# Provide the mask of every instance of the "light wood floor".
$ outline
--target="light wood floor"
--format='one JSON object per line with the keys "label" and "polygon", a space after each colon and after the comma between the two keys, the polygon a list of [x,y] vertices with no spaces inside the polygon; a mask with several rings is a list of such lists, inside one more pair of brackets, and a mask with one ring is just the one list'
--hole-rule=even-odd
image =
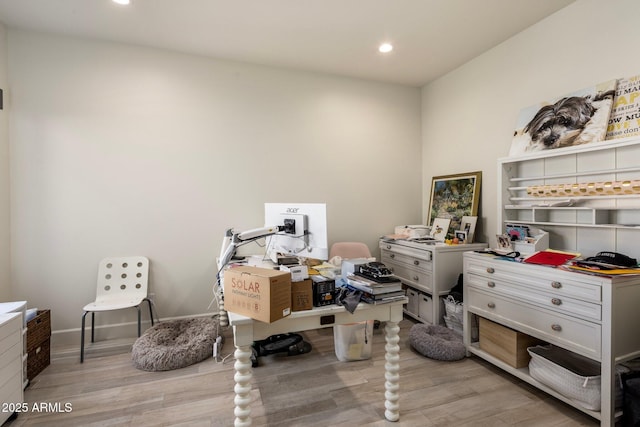
{"label": "light wood floor", "polygon": [[[332,328],[311,331],[303,334],[314,347],[311,353],[293,357],[274,355],[261,358],[261,366],[254,369],[252,414],[255,426],[491,426],[597,426],[596,420],[558,401],[475,357],[455,362],[439,362],[425,358],[411,350],[407,341],[408,331],[413,322],[406,319],[401,322],[400,421],[393,424],[384,420],[384,337],[381,329],[374,332],[373,358],[364,361],[340,362],[335,357]],[[5,426],[233,426],[234,374],[232,356],[224,363],[217,363],[212,359],[183,369],[165,372],[145,372],[133,368],[128,350],[113,354],[94,351],[88,353],[84,364],[80,364],[78,355],[52,358],[52,364],[35,378],[24,394],[29,405],[51,402],[50,411],[23,413]],[[223,354],[232,353],[232,340],[228,330]],[[71,412],[63,412],[66,404],[70,404]],[[62,411],[50,412],[57,404]]]}

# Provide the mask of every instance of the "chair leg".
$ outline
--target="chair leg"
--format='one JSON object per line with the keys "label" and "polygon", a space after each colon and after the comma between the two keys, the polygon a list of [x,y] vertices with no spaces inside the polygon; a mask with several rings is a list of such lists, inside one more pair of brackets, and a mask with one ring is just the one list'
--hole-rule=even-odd
{"label": "chair leg", "polygon": [[148,304],[149,308],[151,323],[152,326],[154,326],[154,320],[152,307],[152,303],[150,299],[148,298],[144,298],[144,300],[146,300]]}
{"label": "chair leg", "polygon": [[92,343],[95,342],[95,326],[94,328],[95,322],[95,312],[91,312],[91,341]]}
{"label": "chair leg", "polygon": [[86,311],[85,311],[82,316],[81,337],[81,345],[80,362],[83,363],[84,357],[84,351],[85,331],[85,322],[86,316],[88,312]]}
{"label": "chair leg", "polygon": [[140,306],[136,306],[138,318],[138,337],[142,336],[141,335],[141,311]]}

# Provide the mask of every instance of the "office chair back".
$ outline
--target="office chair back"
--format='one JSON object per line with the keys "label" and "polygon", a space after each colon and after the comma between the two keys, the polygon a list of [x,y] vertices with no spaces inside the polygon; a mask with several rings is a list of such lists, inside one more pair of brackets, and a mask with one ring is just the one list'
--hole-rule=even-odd
{"label": "office chair back", "polygon": [[334,256],[338,256],[344,259],[363,258],[371,258],[371,254],[369,249],[367,245],[361,242],[336,242],[331,246],[330,251],[329,258],[333,258]]}
{"label": "office chair back", "polygon": [[98,272],[98,280],[95,304],[93,308],[99,311],[116,309],[120,307],[131,307],[139,304],[147,297],[148,287],[149,261],[146,257],[140,256],[128,257],[105,258],[100,262]]}

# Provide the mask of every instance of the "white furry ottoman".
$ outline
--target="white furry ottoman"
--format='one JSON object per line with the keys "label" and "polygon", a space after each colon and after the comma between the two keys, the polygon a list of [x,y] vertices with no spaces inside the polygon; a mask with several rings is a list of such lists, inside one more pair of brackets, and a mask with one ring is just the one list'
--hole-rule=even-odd
{"label": "white furry ottoman", "polygon": [[425,356],[432,359],[446,361],[453,361],[463,359],[466,355],[466,350],[462,340],[462,336],[450,329],[440,325],[414,324],[409,331],[409,338],[410,344],[416,351]]}
{"label": "white furry ottoman", "polygon": [[146,330],[135,342],[132,349],[132,362],[136,368],[147,371],[166,371],[185,367],[204,360],[213,355],[213,345],[217,336],[218,320],[210,318],[194,318],[177,320],[160,323]]}

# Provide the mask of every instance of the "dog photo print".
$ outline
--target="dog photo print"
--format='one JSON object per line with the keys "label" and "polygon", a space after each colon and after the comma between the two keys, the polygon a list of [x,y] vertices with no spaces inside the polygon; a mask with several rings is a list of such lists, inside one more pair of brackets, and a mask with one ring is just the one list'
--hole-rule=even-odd
{"label": "dog photo print", "polygon": [[617,80],[615,79],[594,86],[577,91],[550,102],[544,102],[521,110],[517,120],[516,128],[510,149],[509,156],[515,156],[542,150],[559,148],[603,141],[605,137],[614,98]]}

